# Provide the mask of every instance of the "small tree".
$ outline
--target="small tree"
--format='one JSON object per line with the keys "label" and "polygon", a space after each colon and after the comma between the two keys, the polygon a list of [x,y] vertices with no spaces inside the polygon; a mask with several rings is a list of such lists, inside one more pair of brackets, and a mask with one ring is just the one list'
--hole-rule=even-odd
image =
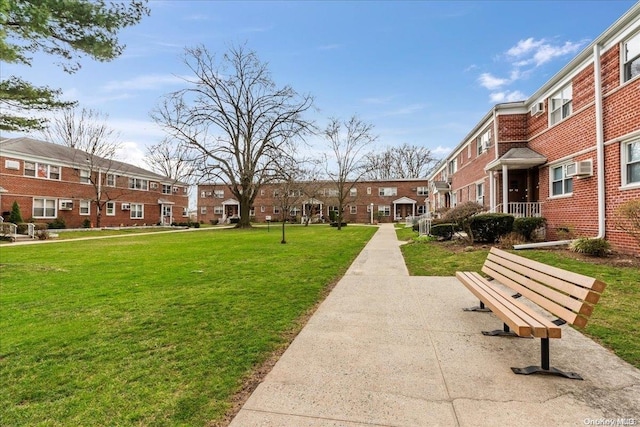
{"label": "small tree", "polygon": [[634,200],[630,200],[620,205],[616,212],[617,216],[616,223],[617,228],[631,235],[638,243],[640,246],[640,199],[636,199]]}
{"label": "small tree", "polygon": [[16,224],[22,223],[23,221],[21,214],[19,205],[18,205],[17,201],[13,201],[11,213],[9,217],[9,222]]}
{"label": "small tree", "polygon": [[470,201],[458,205],[445,213],[441,222],[455,224],[457,228],[465,232],[467,236],[467,240],[470,244],[474,242],[474,237],[471,225],[471,218],[476,214],[484,211],[484,207],[476,202]]}

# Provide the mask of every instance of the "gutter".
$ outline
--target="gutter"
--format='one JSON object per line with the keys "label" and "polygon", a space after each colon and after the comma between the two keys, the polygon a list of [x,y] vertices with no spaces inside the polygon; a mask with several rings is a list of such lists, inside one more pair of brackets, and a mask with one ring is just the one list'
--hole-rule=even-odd
{"label": "gutter", "polygon": [[[603,100],[602,87],[601,68],[600,45],[596,42],[593,46],[594,64],[594,91],[595,111],[596,133],[596,152],[597,174],[598,225],[598,235],[593,239],[600,239],[605,237],[605,185],[604,144],[603,119]],[[541,247],[564,245],[570,244],[573,240],[564,240],[560,241],[545,242],[519,245],[512,246],[515,250],[523,249],[531,249]]]}

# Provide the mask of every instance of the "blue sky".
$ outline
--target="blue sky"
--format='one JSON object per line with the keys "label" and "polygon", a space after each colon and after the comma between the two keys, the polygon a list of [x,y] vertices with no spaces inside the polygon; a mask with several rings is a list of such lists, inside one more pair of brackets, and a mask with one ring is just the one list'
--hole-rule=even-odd
{"label": "blue sky", "polygon": [[125,148],[119,156],[122,160],[141,165],[146,146],[160,141],[164,135],[148,116],[164,94],[185,87],[181,78],[188,72],[181,59],[185,48],[203,44],[211,52],[223,54],[230,44],[245,44],[267,63],[277,85],[291,85],[297,92],[313,94],[318,111],[309,115],[321,128],[329,117],[349,118],[353,113],[374,126],[379,148],[405,143],[427,147],[437,156],[446,156],[496,103],[526,99],[629,9],[634,1],[329,1],[163,1],[151,0],[151,16],[121,33],[121,41],[128,46],[123,55],[112,62],[98,63],[84,57],[81,70],[72,75],[65,74],[51,56],[36,56],[31,68],[2,64],[2,74],[18,74],[36,84],[63,89],[64,98],[79,101],[80,105],[108,114],[111,126],[119,131]]}

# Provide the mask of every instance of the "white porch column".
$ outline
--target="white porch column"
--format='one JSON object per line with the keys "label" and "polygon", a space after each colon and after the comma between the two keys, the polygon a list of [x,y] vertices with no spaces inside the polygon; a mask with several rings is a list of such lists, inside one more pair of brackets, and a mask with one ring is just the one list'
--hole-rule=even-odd
{"label": "white porch column", "polygon": [[509,190],[508,183],[508,168],[506,164],[502,164],[502,177],[503,181],[502,185],[503,201],[503,208],[502,210],[504,214],[508,213],[508,188]]}
{"label": "white porch column", "polygon": [[495,212],[496,203],[495,190],[495,176],[493,171],[489,171],[489,208],[491,212]]}

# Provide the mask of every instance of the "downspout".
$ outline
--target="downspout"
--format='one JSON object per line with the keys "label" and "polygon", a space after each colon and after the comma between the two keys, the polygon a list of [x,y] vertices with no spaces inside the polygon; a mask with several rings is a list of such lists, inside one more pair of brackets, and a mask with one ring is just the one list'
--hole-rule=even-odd
{"label": "downspout", "polygon": [[[594,91],[595,113],[596,137],[597,188],[598,212],[598,235],[593,238],[605,238],[605,176],[604,153],[603,111],[603,102],[602,87],[601,68],[600,45],[596,43],[593,47],[594,63]],[[570,244],[573,240],[564,240],[560,241],[545,242],[519,245],[513,245],[513,249],[531,249],[541,247],[554,246]]]}

